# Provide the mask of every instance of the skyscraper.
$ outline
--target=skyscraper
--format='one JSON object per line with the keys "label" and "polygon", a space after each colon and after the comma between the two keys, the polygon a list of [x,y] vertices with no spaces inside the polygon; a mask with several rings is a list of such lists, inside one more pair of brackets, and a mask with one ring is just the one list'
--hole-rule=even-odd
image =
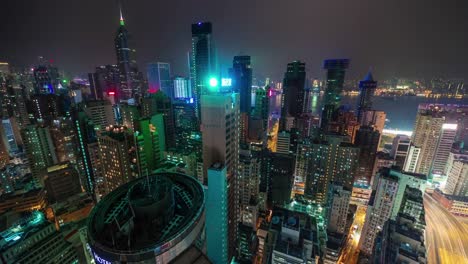
{"label": "skyscraper", "polygon": [[460,196],[468,196],[468,158],[466,155],[460,156],[453,158],[449,161],[447,173],[447,182],[444,189],[444,193],[446,194]]}
{"label": "skyscraper", "polygon": [[341,99],[340,94],[342,90],[345,76],[345,72],[349,65],[349,59],[331,59],[324,61],[324,67],[327,71],[327,75],[325,95],[322,110],[322,114],[321,127],[326,128],[328,124],[332,119],[335,111],[339,106]]}
{"label": "skyscraper", "polygon": [[[233,94],[217,94],[203,95],[201,98],[201,125],[203,148],[203,168],[204,182],[206,183],[208,169],[215,163],[223,163],[226,167],[226,173],[228,188],[228,215],[229,257],[231,258],[235,252],[236,240],[239,216],[238,197],[239,140],[239,95],[235,93]],[[208,188],[210,188],[210,183],[208,180]]]}
{"label": "skyscraper", "polygon": [[295,62],[288,63],[286,72],[284,76],[283,83],[283,89],[281,109],[280,131],[289,130],[297,125],[297,120],[304,112],[306,108],[304,104],[305,104],[304,95],[305,97],[305,78],[306,74],[305,69],[305,63],[298,61],[293,61]]}
{"label": "skyscraper", "polygon": [[422,110],[417,113],[414,129],[414,133],[412,135],[412,141],[416,147],[421,148],[415,172],[424,174],[428,175],[430,172],[432,164],[442,130],[442,127],[445,122],[445,118],[442,114],[435,111],[426,110]]}
{"label": "skyscraper", "polygon": [[163,62],[154,62],[147,65],[147,75],[149,90],[150,94],[156,92],[160,90],[167,96],[172,99],[174,98],[173,84],[172,82],[170,64]]}
{"label": "skyscraper", "polygon": [[356,174],[357,178],[355,180],[361,184],[370,185],[376,157],[376,155],[380,138],[380,133],[372,127],[365,126],[360,128],[357,132],[355,141],[355,145],[360,148],[359,163],[358,168]]}
{"label": "skyscraper", "polygon": [[212,24],[209,22],[200,22],[191,25],[192,39],[191,66],[191,77],[193,81],[193,91],[196,108],[197,117],[200,119],[200,103],[201,95],[205,94],[211,74],[216,74],[216,58],[213,40],[212,37]]}
{"label": "skyscraper", "polygon": [[438,141],[434,156],[431,173],[433,175],[439,175],[443,174],[446,166],[449,155],[457,133],[457,124],[444,123],[441,129],[442,129],[440,137]]}
{"label": "skyscraper", "polygon": [[229,263],[228,246],[229,241],[228,238],[228,188],[226,171],[226,167],[220,163],[216,163],[207,170],[209,185],[207,193],[206,210],[206,224],[207,254],[210,260],[214,263]]}
{"label": "skyscraper", "polygon": [[326,212],[327,228],[328,232],[332,232],[336,233],[345,234],[349,204],[351,196],[351,189],[344,188],[341,184],[331,183],[328,190],[326,206]]}
{"label": "skyscraper", "polygon": [[232,89],[234,93],[239,93],[240,97],[240,112],[250,115],[251,109],[252,83],[252,75],[251,60],[250,56],[236,56],[233,58],[232,73]]}
{"label": "skyscraper", "polygon": [[105,190],[104,193],[108,194],[121,185],[133,180],[136,176],[136,155],[134,148],[135,144],[132,136],[125,127],[117,126],[110,126],[106,128],[106,132],[102,133],[98,138],[99,144],[101,161],[103,170]]}
{"label": "skyscraper", "polygon": [[45,64],[35,67],[34,69],[35,89],[35,93],[48,94],[54,94],[59,88],[60,80],[57,67],[50,64]]}
{"label": "skyscraper", "polygon": [[192,92],[192,88],[190,79],[181,77],[175,77],[173,80],[174,99],[186,99],[193,98]]}
{"label": "skyscraper", "polygon": [[373,77],[371,72],[369,71],[368,73],[362,81],[360,81],[359,86],[360,93],[359,98],[359,100],[357,108],[357,116],[359,121],[361,118],[361,114],[363,111],[367,111],[372,110],[372,98],[374,94],[375,90],[377,86],[377,82],[373,80]]}
{"label": "skyscraper", "polygon": [[114,41],[117,58],[117,64],[119,71],[119,89],[116,93],[118,99],[127,100],[141,94],[142,78],[142,74],[138,71],[134,57],[135,50],[130,48],[129,43],[129,35],[127,30],[125,26],[125,22],[123,18],[122,12],[120,9],[120,18],[119,27]]}
{"label": "skyscraper", "polygon": [[401,167],[399,168],[403,168],[406,159],[410,148],[411,142],[411,138],[405,135],[398,135],[393,139],[392,146],[392,150],[391,148],[390,154],[395,160],[396,161],[395,165]]}

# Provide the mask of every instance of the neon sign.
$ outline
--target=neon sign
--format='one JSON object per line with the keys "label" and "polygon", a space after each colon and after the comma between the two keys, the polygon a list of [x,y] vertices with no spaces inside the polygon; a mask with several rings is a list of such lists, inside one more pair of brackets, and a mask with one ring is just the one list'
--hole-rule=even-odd
{"label": "neon sign", "polygon": [[232,79],[230,78],[222,78],[221,81],[221,86],[223,87],[227,87],[232,86]]}

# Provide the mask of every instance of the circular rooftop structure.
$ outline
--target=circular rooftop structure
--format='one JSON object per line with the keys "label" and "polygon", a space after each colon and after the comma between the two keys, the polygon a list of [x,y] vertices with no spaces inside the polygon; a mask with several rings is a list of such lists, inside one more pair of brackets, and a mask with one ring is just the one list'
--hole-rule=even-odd
{"label": "circular rooftop structure", "polygon": [[193,244],[203,230],[205,219],[204,191],[202,186],[195,178],[177,173],[158,173],[139,178],[121,186],[103,198],[93,209],[88,219],[88,242],[96,263],[167,263]]}

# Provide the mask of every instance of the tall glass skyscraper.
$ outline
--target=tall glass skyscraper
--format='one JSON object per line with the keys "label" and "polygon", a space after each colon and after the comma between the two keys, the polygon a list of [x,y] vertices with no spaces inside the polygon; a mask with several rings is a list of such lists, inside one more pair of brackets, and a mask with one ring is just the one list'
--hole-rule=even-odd
{"label": "tall glass skyscraper", "polygon": [[240,109],[241,113],[250,113],[251,109],[252,85],[252,79],[251,56],[235,56],[233,59],[232,75],[233,81],[233,91],[240,94]]}
{"label": "tall glass skyscraper", "polygon": [[294,126],[294,121],[301,116],[305,109],[304,104],[305,88],[304,90],[306,72],[305,71],[305,63],[298,61],[293,61],[295,62],[288,63],[286,72],[283,81],[283,94],[281,112],[280,126],[280,130],[290,130],[290,128]]}
{"label": "tall glass skyscraper", "polygon": [[357,114],[358,120],[360,120],[363,111],[367,111],[372,110],[372,96],[374,95],[376,87],[377,87],[377,83],[373,78],[372,73],[369,71],[367,75],[365,77],[359,84],[359,88],[360,92],[358,105],[357,110],[358,116]]}
{"label": "tall glass skyscraper", "polygon": [[216,58],[214,52],[214,45],[212,39],[212,24],[209,22],[199,22],[195,24],[192,24],[191,28],[192,36],[191,69],[191,77],[193,81],[193,90],[197,116],[200,120],[200,99],[201,95],[206,93],[207,88],[210,75],[216,73]]}
{"label": "tall glass skyscraper", "polygon": [[341,99],[340,94],[342,90],[345,76],[345,72],[349,65],[349,59],[331,59],[324,61],[324,67],[327,71],[327,76],[325,96],[323,104],[322,113],[321,127],[325,129],[331,119],[335,111],[339,106]]}
{"label": "tall glass skyscraper", "polygon": [[147,67],[147,74],[149,90],[150,94],[160,90],[166,95],[172,99],[174,96],[172,81],[171,76],[170,64],[163,62],[157,62],[153,63],[149,63]]}

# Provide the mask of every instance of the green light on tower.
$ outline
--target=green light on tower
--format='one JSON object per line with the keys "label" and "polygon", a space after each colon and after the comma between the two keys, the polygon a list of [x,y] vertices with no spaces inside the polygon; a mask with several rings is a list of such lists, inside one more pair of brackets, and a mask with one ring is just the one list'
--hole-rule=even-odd
{"label": "green light on tower", "polygon": [[210,77],[208,82],[209,84],[209,89],[211,92],[215,92],[217,91],[218,83],[218,82],[217,78],[214,77]]}

